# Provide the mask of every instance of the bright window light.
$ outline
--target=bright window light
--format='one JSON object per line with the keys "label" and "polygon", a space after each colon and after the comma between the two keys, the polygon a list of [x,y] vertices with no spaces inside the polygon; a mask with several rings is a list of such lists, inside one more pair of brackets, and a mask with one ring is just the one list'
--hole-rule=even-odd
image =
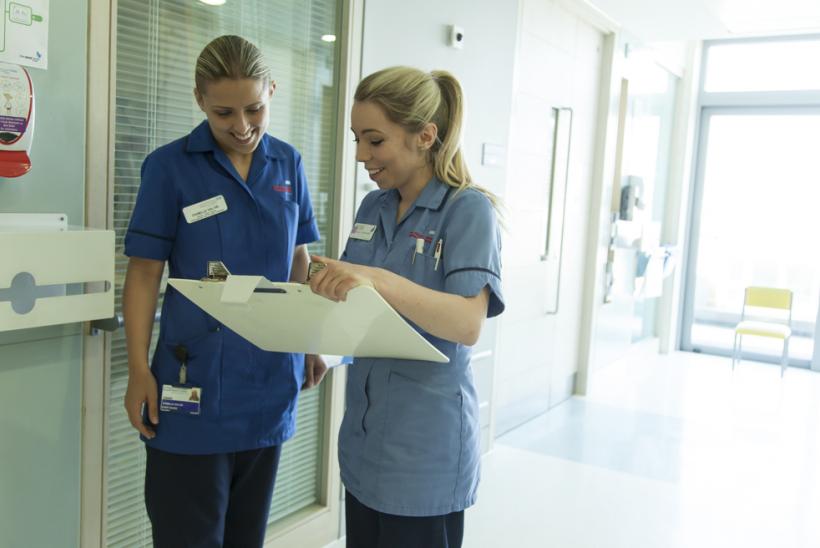
{"label": "bright window light", "polygon": [[[807,111],[803,114],[715,114],[710,119],[705,161],[694,301],[692,344],[731,349],[733,344],[732,328],[716,330],[715,326],[732,326],[739,318],[745,287],[752,285],[789,288],[794,292],[793,329],[804,334],[813,332],[820,292],[820,218],[816,211],[820,198],[820,160],[816,153],[817,136],[820,132],[820,113]],[[801,335],[802,341],[791,341],[789,354],[796,359],[811,360],[812,340]],[[779,357],[781,348],[773,338],[770,346],[764,339],[754,342],[759,352]]]}
{"label": "bright window light", "polygon": [[794,40],[728,43],[713,44],[708,47],[704,90],[708,92],[734,92],[820,90],[820,73],[817,69],[817,64],[820,57],[820,39],[796,39]]}
{"label": "bright window light", "polygon": [[198,0],[202,3],[208,5],[215,6],[224,5],[226,1],[227,0]]}
{"label": "bright window light", "polygon": [[326,34],[321,36],[321,40],[327,42],[335,42],[336,40],[336,36],[332,34]]}

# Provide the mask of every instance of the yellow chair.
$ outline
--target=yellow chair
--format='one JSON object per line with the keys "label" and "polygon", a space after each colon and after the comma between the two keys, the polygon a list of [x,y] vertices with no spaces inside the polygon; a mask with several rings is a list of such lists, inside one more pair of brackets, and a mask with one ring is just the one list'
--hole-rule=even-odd
{"label": "yellow chair", "polygon": [[[781,378],[784,374],[788,361],[788,345],[791,334],[792,298],[792,291],[785,289],[758,287],[746,287],[744,302],[741,316],[741,320],[736,326],[734,332],[734,345],[732,357],[732,369],[734,369],[735,363],[740,360],[742,337],[746,335],[760,336],[781,339],[783,340],[783,348],[781,364]],[[785,323],[774,321],[746,320],[746,307],[784,311],[788,311],[788,318]]]}

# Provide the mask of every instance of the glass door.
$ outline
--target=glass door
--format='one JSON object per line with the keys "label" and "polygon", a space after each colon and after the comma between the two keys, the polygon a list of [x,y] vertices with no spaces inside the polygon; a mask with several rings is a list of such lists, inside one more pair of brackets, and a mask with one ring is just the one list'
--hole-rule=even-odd
{"label": "glass door", "polygon": [[[744,288],[752,285],[786,288],[793,290],[792,330],[794,334],[789,346],[790,365],[808,366],[812,357],[814,333],[820,295],[820,215],[816,212],[820,201],[820,155],[816,154],[820,130],[820,108],[739,107],[735,108],[705,108],[702,113],[699,158],[694,199],[687,280],[686,305],[682,337],[682,349],[729,355],[733,345],[733,328],[739,320],[744,297]],[[760,337],[747,337],[743,344],[744,358],[779,362],[781,341]]]}
{"label": "glass door", "polygon": [[656,336],[657,305],[662,289],[662,279],[656,267],[662,263],[661,235],[669,175],[670,148],[672,140],[676,95],[679,78],[660,65],[648,53],[638,50],[628,57],[628,109],[625,129],[621,185],[621,200],[628,200],[623,190],[631,186],[637,186],[637,202],[630,216],[632,221],[639,225],[641,237],[634,250],[635,275],[633,299],[634,305],[631,321],[631,343]]}

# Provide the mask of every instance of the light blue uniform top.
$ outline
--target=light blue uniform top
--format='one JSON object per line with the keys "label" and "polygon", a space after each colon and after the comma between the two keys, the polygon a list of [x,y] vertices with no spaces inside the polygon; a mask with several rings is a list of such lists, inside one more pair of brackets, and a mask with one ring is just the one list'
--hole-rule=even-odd
{"label": "light blue uniform top", "polygon": [[[126,256],[168,261],[171,277],[198,279],[206,274],[207,261],[221,260],[232,274],[261,275],[273,281],[288,281],[295,246],[315,241],[319,236],[300,155],[292,146],[265,134],[253,154],[247,181],[243,180],[214,139],[207,122],[202,122],[190,135],[154,150],[143,162],[141,184],[124,242]],[[241,451],[281,444],[295,433],[296,401],[304,375],[304,355],[263,351],[215,320],[169,285],[163,301],[159,337],[151,368],[162,394],[162,386],[178,383],[180,365],[174,350],[181,345],[188,351],[187,384],[202,388],[200,415],[161,411],[155,437],[145,443],[163,451],[181,454],[209,454]],[[189,224],[182,209],[217,196],[223,196],[228,210]]]}
{"label": "light blue uniform top", "polygon": [[[366,506],[382,512],[406,516],[435,516],[462,510],[474,504],[479,477],[480,446],[478,401],[470,363],[471,347],[432,336],[415,325],[416,329],[451,360],[449,364],[397,359],[356,359],[348,371],[345,413],[340,433],[339,451],[342,479],[347,490]],[[498,315],[504,310],[500,284],[500,242],[495,213],[488,198],[473,188],[459,192],[434,178],[429,182],[398,224],[396,220],[399,198],[397,190],[375,191],[366,196],[357,214],[356,222],[377,227],[370,241],[349,238],[342,259],[354,263],[382,267],[430,289],[468,297],[477,295],[485,286],[491,292],[487,317]],[[436,244],[441,240],[442,250],[438,267],[434,258]],[[424,239],[423,253],[415,254],[417,238]]]}

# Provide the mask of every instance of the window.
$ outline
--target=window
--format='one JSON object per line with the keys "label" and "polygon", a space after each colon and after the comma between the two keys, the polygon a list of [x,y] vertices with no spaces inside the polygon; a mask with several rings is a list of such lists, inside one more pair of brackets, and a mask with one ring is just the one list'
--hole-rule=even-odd
{"label": "window", "polygon": [[[790,365],[808,367],[814,350],[819,291],[818,224],[814,210],[818,197],[816,181],[820,175],[820,163],[815,152],[820,123],[820,73],[815,69],[820,53],[820,35],[747,40],[706,43],[697,160],[693,193],[684,313],[681,335],[681,349],[728,355],[732,353],[735,325],[739,320],[746,286],[764,286],[790,289],[794,293],[789,350]],[[744,358],[780,363],[782,344],[777,340],[754,336],[743,343]]]}
{"label": "window", "polygon": [[[693,347],[729,350],[733,347],[734,326],[739,318],[746,286],[786,287],[794,292],[792,319],[793,336],[788,351],[793,364],[807,364],[811,359],[813,348],[812,338],[820,293],[820,220],[814,211],[820,197],[816,182],[820,176],[820,160],[814,152],[816,137],[820,132],[820,108],[781,109],[770,111],[750,107],[745,109],[706,109],[702,123],[705,142],[701,186],[702,198],[699,216],[700,223],[697,247],[693,321],[691,335]],[[743,347],[777,361],[781,352],[780,340],[752,337]]]}
{"label": "window", "polygon": [[820,71],[816,69],[820,55],[820,38],[805,38],[788,40],[727,43],[716,43],[708,46],[704,85],[705,92],[731,92],[820,90]]}
{"label": "window", "polygon": [[[336,117],[338,90],[338,56],[335,43],[321,40],[322,35],[338,35],[340,4],[337,0],[257,0],[229,1],[221,6],[211,6],[192,0],[119,0],[117,9],[116,80],[116,110],[114,156],[114,228],[116,232],[117,270],[116,291],[118,313],[127,260],[122,254],[123,239],[139,185],[140,166],[145,156],[158,146],[188,134],[204,117],[197,107],[192,94],[194,66],[197,55],[209,40],[223,34],[238,34],[257,44],[264,52],[278,86],[271,104],[270,132],[294,145],[302,153],[319,228],[324,240],[311,245],[311,252],[324,254],[333,222],[331,207],[334,184]],[[151,546],[150,529],[143,503],[144,450],[121,405],[127,382],[127,360],[122,329],[113,335],[109,395],[111,404],[108,418],[106,546]],[[300,397],[296,436],[285,445],[271,511],[271,523],[318,501],[321,479],[323,388],[306,392]]]}

